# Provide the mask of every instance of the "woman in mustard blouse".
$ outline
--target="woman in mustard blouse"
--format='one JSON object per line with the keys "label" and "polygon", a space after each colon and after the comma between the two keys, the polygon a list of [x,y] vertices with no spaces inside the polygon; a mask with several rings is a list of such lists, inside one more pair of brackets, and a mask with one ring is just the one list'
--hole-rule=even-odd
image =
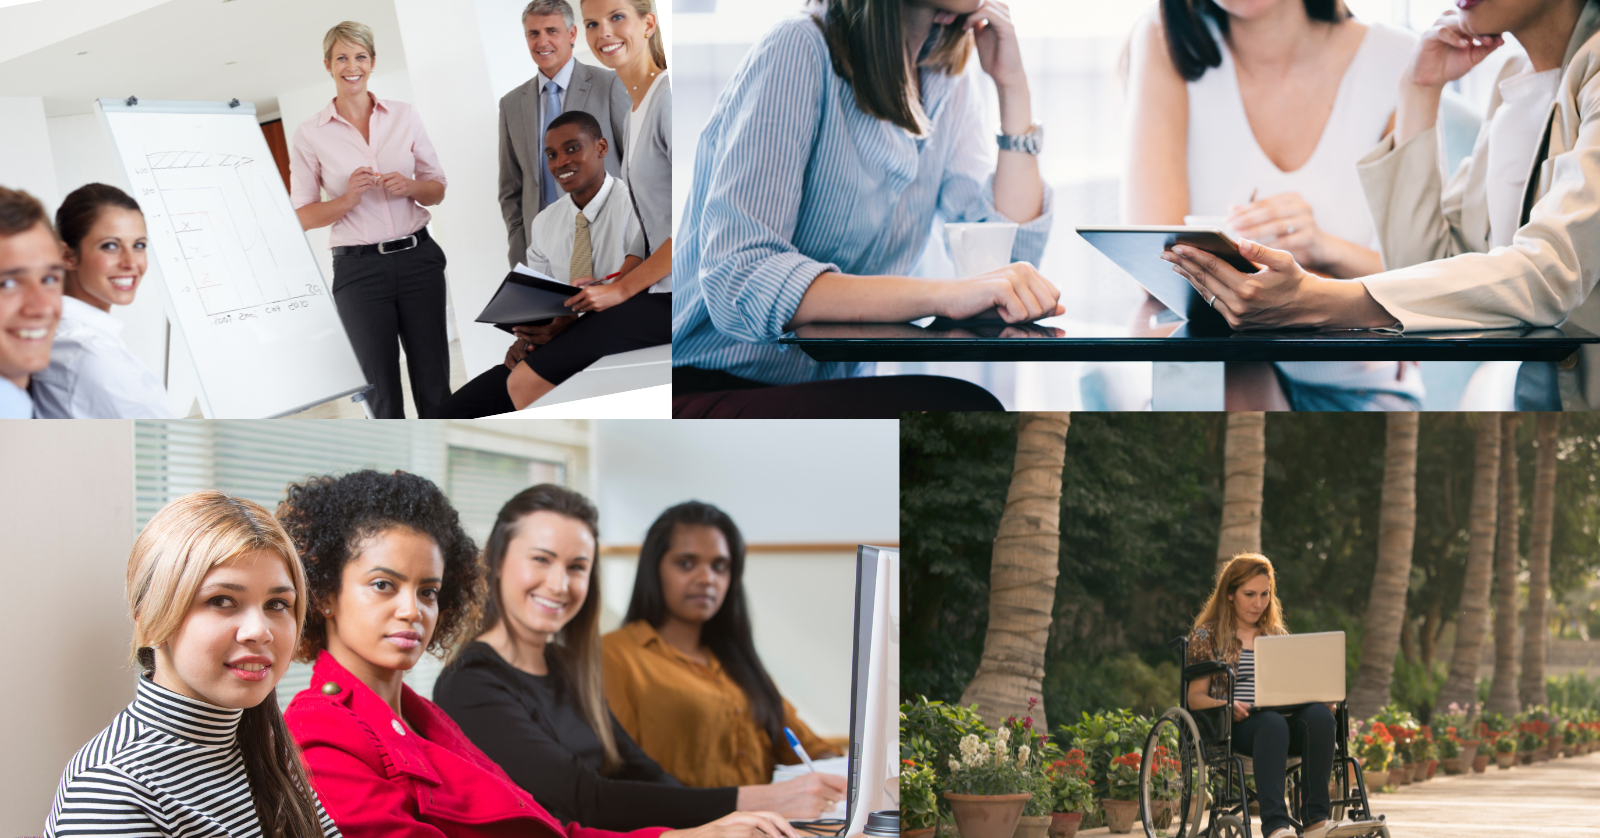
{"label": "woman in mustard blouse", "polygon": [[[741,581],[745,555],[744,541],[732,519],[715,506],[689,501],[666,510],[652,525],[642,546],[634,588],[624,626],[602,639],[603,674],[606,696],[615,717],[640,746],[668,772],[690,787],[737,786],[771,782],[774,765],[801,763],[782,733],[789,726],[812,758],[839,756],[838,750],[810,731],[780,694],[755,652]],[[839,778],[839,794],[844,796],[844,779]]]}

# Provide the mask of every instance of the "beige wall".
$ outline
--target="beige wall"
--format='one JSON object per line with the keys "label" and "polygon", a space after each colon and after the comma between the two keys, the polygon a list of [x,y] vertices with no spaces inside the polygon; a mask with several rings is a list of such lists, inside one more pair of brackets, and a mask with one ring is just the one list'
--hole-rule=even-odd
{"label": "beige wall", "polygon": [[7,591],[6,685],[0,696],[0,804],[0,836],[37,835],[42,831],[60,775],[70,757],[133,698],[132,671],[126,660],[130,628],[123,593],[123,571],[133,539],[132,423],[79,420],[70,422],[0,421],[0,459],[6,479],[0,482],[0,566]]}

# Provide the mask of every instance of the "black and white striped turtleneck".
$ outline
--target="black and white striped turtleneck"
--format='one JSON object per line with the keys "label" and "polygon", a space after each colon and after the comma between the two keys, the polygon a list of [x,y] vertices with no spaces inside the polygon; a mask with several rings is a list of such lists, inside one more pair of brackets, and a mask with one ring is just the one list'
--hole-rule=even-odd
{"label": "black and white striped turtleneck", "polygon": [[[140,677],[135,700],[73,757],[64,773],[45,830],[45,836],[105,835],[189,838],[256,838],[261,832],[236,734],[243,710],[222,708],[182,696]],[[318,808],[325,835],[331,838],[340,834],[318,802]]]}

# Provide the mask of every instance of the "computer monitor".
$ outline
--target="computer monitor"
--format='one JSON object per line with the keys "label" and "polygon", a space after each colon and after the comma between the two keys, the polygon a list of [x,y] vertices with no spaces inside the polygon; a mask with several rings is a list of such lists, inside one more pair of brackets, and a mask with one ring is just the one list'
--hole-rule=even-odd
{"label": "computer monitor", "polygon": [[846,827],[842,835],[851,836],[863,833],[870,812],[897,808],[897,795],[891,795],[890,782],[898,777],[899,616],[898,549],[862,545],[858,546],[850,728]]}

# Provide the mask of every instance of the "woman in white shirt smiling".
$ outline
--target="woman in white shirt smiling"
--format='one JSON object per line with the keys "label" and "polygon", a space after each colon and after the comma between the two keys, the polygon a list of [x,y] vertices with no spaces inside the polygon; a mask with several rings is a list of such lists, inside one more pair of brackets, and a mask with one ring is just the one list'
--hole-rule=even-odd
{"label": "woman in white shirt smiling", "polygon": [[60,325],[53,344],[49,368],[33,377],[32,391],[41,418],[173,418],[162,381],[130,352],[119,336],[124,324],[110,315],[111,306],[132,304],[148,264],[146,226],[137,202],[118,188],[93,182],[70,193],[56,213],[57,230],[65,246],[66,281]]}

